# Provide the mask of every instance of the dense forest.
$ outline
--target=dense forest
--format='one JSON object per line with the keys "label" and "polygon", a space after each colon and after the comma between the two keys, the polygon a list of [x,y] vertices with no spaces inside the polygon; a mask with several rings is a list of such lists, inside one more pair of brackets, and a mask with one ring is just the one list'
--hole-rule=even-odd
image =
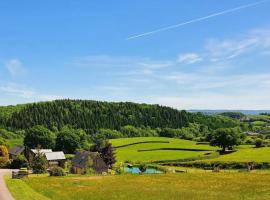
{"label": "dense forest", "polygon": [[101,128],[120,130],[122,126],[130,125],[137,127],[164,128],[180,128],[188,126],[191,123],[197,123],[206,125],[211,129],[215,129],[219,127],[234,127],[238,124],[233,120],[227,117],[218,116],[220,117],[207,116],[200,113],[189,113],[185,111],[181,111],[167,107],[158,105],[139,104],[127,102],[123,103],[114,103],[84,100],[57,100],[50,102],[43,102],[16,106],[0,107],[0,122],[1,126],[12,130],[23,129],[27,129],[36,125],[42,125],[50,129],[56,128],[60,129],[65,126],[69,125],[77,129],[81,128],[86,131],[90,129],[93,130],[97,130]]}
{"label": "dense forest", "polygon": [[137,127],[146,126],[154,128],[157,127],[164,128],[162,127],[180,128],[187,125],[192,118],[190,114],[184,111],[180,111],[166,107],[155,105],[128,103],[113,103],[93,101],[73,100],[55,100],[57,101],[36,103],[18,107],[7,107],[6,111],[3,106],[2,108],[1,122],[4,127],[15,129],[26,129],[36,125],[43,125],[49,128],[56,127],[59,129],[66,125],[70,125],[75,128],[81,128],[85,130],[90,129],[109,128],[118,130],[123,126],[128,125],[132,125]]}

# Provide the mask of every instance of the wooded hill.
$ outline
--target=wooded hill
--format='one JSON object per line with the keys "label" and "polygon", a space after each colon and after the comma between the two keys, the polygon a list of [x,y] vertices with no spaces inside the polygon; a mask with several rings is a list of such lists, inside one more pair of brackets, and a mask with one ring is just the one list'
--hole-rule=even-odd
{"label": "wooded hill", "polygon": [[13,106],[0,107],[0,123],[2,127],[8,128],[13,130],[20,129],[27,129],[35,125],[43,125],[51,129],[55,128],[60,129],[66,125],[70,125],[75,128],[81,128],[85,130],[96,130],[103,128],[118,130],[125,125],[131,125],[135,127],[166,128],[181,128],[189,124],[194,122],[208,126],[211,129],[215,129],[221,127],[234,127],[238,125],[236,121],[222,116],[207,116],[200,113],[189,113],[185,111],[181,111],[168,107],[157,105],[140,104],[128,102],[123,102],[117,103],[86,100],[57,100],[49,102],[43,102]]}

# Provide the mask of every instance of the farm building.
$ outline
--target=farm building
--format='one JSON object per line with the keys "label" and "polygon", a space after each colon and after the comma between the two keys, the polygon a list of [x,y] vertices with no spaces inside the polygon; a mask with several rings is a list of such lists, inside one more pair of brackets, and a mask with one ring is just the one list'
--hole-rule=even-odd
{"label": "farm building", "polygon": [[48,152],[44,153],[49,167],[56,166],[64,167],[65,165],[66,158],[63,152],[61,151],[57,152]]}
{"label": "farm building", "polygon": [[108,171],[108,167],[100,156],[99,153],[95,152],[83,151],[78,151],[75,156],[72,160],[72,172],[78,174],[84,174],[88,171],[86,170],[91,168],[97,173],[107,172]]}
{"label": "farm building", "polygon": [[35,149],[31,149],[30,153],[29,154],[29,160],[30,162],[33,158],[38,152],[38,151],[44,155],[48,163],[48,167],[57,166],[64,167],[66,159],[64,153],[62,151],[54,152],[53,153],[52,149],[38,149],[40,150]]}

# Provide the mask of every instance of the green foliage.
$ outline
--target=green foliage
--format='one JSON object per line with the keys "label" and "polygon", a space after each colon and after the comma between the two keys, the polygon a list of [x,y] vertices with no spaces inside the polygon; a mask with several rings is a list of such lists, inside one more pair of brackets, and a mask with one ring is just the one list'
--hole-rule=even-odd
{"label": "green foliage", "polygon": [[240,144],[241,142],[241,136],[240,131],[239,129],[227,128],[219,128],[221,129],[217,129],[212,136],[212,138],[210,144],[214,146],[218,146],[222,148],[223,152],[227,149],[225,148],[232,148],[235,146]]}
{"label": "green foliage", "polygon": [[37,174],[41,174],[46,173],[47,169],[47,162],[44,154],[40,152],[40,150],[38,147],[37,152],[33,158],[32,162],[32,166],[33,172]]}
{"label": "green foliage", "polygon": [[26,135],[24,139],[24,145],[30,148],[35,148],[39,146],[40,146],[43,148],[50,149],[54,149],[55,145],[55,134],[48,129],[43,126],[39,125],[38,125],[31,128],[26,131]]}
{"label": "green foliage", "polygon": [[242,113],[240,112],[224,112],[219,114],[220,115],[221,115],[235,119],[240,119],[246,116]]}
{"label": "green foliage", "polygon": [[255,144],[256,148],[259,148],[264,146],[264,142],[261,138],[257,138],[255,141]]}
{"label": "green foliage", "polygon": [[6,140],[5,139],[0,137],[0,145],[5,145],[6,144]]}
{"label": "green foliage", "polygon": [[219,128],[233,128],[239,126],[240,122],[231,118],[225,116],[217,115],[205,115],[202,113],[197,113],[193,115],[192,116],[193,122],[195,122],[199,124],[202,124],[208,127],[209,127],[210,130],[215,130]]}
{"label": "green foliage", "polygon": [[28,168],[28,162],[24,155],[19,155],[15,157],[12,161],[10,167],[13,169]]}
{"label": "green foliage", "polygon": [[13,112],[11,116],[6,121],[5,126],[6,126],[18,129],[27,129],[37,125],[43,125],[51,129],[56,126],[59,129],[66,125],[70,125],[75,128],[81,128],[85,130],[97,130],[101,128],[119,130],[122,126],[129,125],[136,126],[134,127],[148,126],[152,128],[162,127],[180,128],[187,125],[191,114],[184,111],[180,111],[167,107],[156,105],[139,104],[127,102],[125,103],[113,103],[93,101],[83,100],[57,100],[50,102],[44,102],[25,105],[23,108],[16,112]]}
{"label": "green foliage", "polygon": [[56,150],[62,151],[69,154],[75,153],[76,149],[78,149],[80,146],[80,137],[77,130],[68,127],[64,127],[58,134],[56,138]]}
{"label": "green foliage", "polygon": [[50,176],[65,176],[66,174],[63,168],[56,166],[51,168],[50,167],[49,172]]}
{"label": "green foliage", "polygon": [[144,173],[147,169],[147,165],[144,163],[142,163],[138,165],[138,167],[141,173]]}
{"label": "green foliage", "polygon": [[5,167],[8,162],[9,158],[8,150],[6,146],[4,145],[0,145],[0,168]]}
{"label": "green foliage", "polygon": [[91,151],[96,152],[101,152],[104,147],[105,149],[105,147],[108,142],[104,136],[100,134],[95,135],[92,139],[93,145],[91,147]]}
{"label": "green foliage", "polygon": [[110,139],[114,139],[123,137],[123,135],[120,131],[108,129],[99,129],[98,133],[99,135],[103,135],[105,138]]}
{"label": "green foliage", "polygon": [[0,129],[0,138],[9,139],[13,139],[18,138],[21,136],[5,129]]}

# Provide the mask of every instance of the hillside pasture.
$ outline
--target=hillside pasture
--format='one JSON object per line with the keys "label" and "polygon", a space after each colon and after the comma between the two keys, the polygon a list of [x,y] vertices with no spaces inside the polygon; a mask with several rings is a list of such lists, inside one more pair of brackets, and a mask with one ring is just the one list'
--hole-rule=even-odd
{"label": "hillside pasture", "polygon": [[207,145],[198,145],[193,141],[184,140],[171,138],[157,137],[141,137],[137,138],[128,138],[114,139],[110,140],[110,141],[116,149],[117,161],[119,162],[123,162],[127,161],[132,162],[152,162],[168,160],[179,160],[192,158],[200,156],[203,156],[207,154],[213,153],[218,148]]}
{"label": "hillside pasture", "polygon": [[222,155],[216,158],[205,160],[207,161],[211,161],[216,162],[214,161],[223,162],[243,162],[266,162],[270,163],[270,147],[266,147],[258,148],[250,147],[248,148],[241,148],[237,151],[233,153],[225,155]]}

